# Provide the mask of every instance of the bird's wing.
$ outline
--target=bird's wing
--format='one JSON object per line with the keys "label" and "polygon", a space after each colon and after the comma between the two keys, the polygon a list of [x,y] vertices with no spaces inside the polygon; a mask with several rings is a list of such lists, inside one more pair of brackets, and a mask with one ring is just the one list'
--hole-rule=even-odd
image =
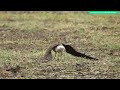
{"label": "bird's wing", "polygon": [[77,52],[72,46],[63,44],[63,45],[65,48],[67,53],[68,53],[74,56],[80,57],[84,57],[88,59],[92,59],[99,60],[97,59],[92,57],[84,54],[84,53]]}
{"label": "bird's wing", "polygon": [[57,43],[53,43],[55,44],[50,45],[48,49],[46,51],[44,57],[44,59],[48,60],[52,60],[52,53],[51,52],[53,49],[55,47],[59,44]]}
{"label": "bird's wing", "polygon": [[44,59],[47,60],[52,60],[52,53],[47,53],[44,55]]}

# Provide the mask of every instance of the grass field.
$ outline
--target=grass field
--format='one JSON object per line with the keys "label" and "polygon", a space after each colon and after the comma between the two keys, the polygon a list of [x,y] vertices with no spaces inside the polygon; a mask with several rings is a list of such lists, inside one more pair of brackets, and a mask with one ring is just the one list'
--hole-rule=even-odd
{"label": "grass field", "polygon": [[[0,78],[3,79],[120,79],[120,15],[88,15],[87,13],[77,12],[46,12],[41,11],[37,12],[0,12]],[[66,53],[64,55],[60,60],[56,59],[49,61],[43,60],[43,56],[48,46],[57,41],[68,44],[72,45],[77,51],[83,52],[90,56],[98,58],[100,60],[96,61],[72,56]]]}

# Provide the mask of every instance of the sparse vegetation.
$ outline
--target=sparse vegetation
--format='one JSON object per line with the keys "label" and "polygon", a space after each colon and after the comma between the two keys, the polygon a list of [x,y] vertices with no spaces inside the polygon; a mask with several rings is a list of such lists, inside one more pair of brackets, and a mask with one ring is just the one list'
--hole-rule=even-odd
{"label": "sparse vegetation", "polygon": [[[51,12],[47,11],[29,12],[2,12],[1,10],[0,15],[0,78],[13,79],[15,78],[20,79],[76,79],[116,79],[120,78],[120,23],[120,15],[88,15],[87,13],[77,12]],[[88,55],[90,55],[99,59],[98,61],[92,61],[82,58],[75,57],[68,54],[64,52],[64,57],[59,60],[55,59],[51,61],[47,61],[43,59],[43,56],[47,47],[52,43],[58,41],[65,43],[70,44],[75,47],[75,49],[81,52],[85,52]],[[6,68],[13,68],[16,70],[17,65],[21,69],[15,73],[10,71],[7,71]]]}

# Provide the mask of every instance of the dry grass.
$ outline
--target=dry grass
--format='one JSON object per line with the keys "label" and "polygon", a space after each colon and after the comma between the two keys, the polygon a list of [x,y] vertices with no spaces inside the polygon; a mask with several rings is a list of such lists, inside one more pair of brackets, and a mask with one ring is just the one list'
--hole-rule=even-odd
{"label": "dry grass", "polygon": [[[0,12],[0,78],[2,78],[15,79],[13,78],[21,79],[57,79],[109,79],[120,78],[120,64],[119,66],[120,58],[120,19],[119,21],[120,15],[88,15],[87,13],[75,12],[23,12],[25,13],[17,12],[12,12],[3,13],[5,12]],[[65,43],[70,44],[77,50],[85,53],[94,57],[96,57],[100,60],[96,61],[93,61],[82,58],[78,58],[70,55],[66,53],[64,53],[64,57],[63,57],[59,60],[55,59],[51,61],[47,61],[43,59],[43,56],[47,47],[52,43],[58,41]],[[17,72],[12,71],[8,71],[5,69],[10,68],[14,68],[14,70],[16,70],[16,66],[20,66],[20,70],[16,71]]]}

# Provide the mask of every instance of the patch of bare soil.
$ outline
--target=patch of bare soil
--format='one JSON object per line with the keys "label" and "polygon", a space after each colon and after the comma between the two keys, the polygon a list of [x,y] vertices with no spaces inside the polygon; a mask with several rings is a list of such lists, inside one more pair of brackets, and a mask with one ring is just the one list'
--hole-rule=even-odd
{"label": "patch of bare soil", "polygon": [[4,30],[0,32],[1,37],[0,35],[1,40],[2,39],[11,40],[16,40],[25,39],[26,41],[26,39],[30,40],[31,38],[31,40],[35,39],[38,40],[46,37],[48,34],[46,31],[42,30],[33,31],[29,31],[29,32],[25,30],[19,30],[15,29],[8,31],[7,32],[4,28]]}
{"label": "patch of bare soil", "polygon": [[20,44],[12,43],[8,43],[6,44],[0,44],[0,49],[9,50],[9,49],[12,50],[21,50],[19,51],[28,50],[36,49],[40,50],[41,48],[41,50],[43,49],[38,46],[40,45],[28,44]]}
{"label": "patch of bare soil", "polygon": [[18,65],[14,67],[10,65],[5,65],[2,67],[0,67],[0,74],[1,78],[0,76],[1,80],[3,77],[3,79],[8,78],[14,78],[17,74],[19,71],[20,73],[21,67]]}

